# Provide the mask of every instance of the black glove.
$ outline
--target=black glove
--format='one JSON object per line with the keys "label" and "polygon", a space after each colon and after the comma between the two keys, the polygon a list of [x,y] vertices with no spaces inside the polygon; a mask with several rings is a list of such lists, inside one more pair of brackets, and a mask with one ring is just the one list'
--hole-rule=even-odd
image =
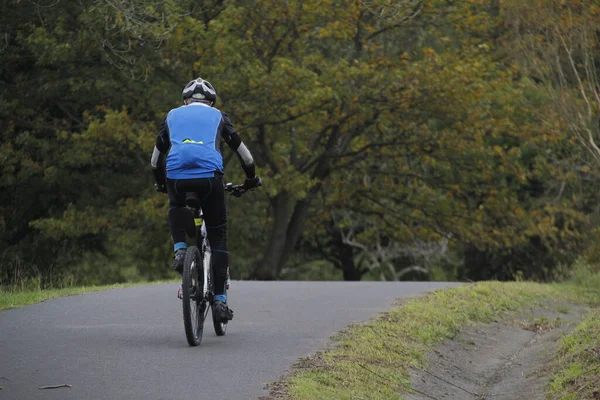
{"label": "black glove", "polygon": [[244,187],[246,190],[258,187],[262,185],[262,180],[257,176],[253,177],[255,178],[246,178],[244,183]]}
{"label": "black glove", "polygon": [[165,184],[161,184],[155,183],[155,187],[157,192],[163,193],[167,193],[167,189]]}

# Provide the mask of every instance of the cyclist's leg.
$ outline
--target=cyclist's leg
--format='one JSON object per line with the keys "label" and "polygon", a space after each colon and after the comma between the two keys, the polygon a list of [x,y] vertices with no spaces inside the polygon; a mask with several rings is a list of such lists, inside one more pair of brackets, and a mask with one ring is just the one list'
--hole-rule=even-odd
{"label": "cyclist's leg", "polygon": [[185,233],[191,238],[195,238],[196,234],[196,230],[193,218],[193,213],[186,205],[186,194],[193,193],[200,199],[206,196],[210,193],[211,186],[207,178],[200,178],[198,179],[184,179],[174,180],[167,184],[170,200],[173,192],[173,200],[170,201],[169,210],[169,221],[175,244],[179,240],[185,241]]}
{"label": "cyclist's leg", "polygon": [[185,199],[185,192],[180,191],[180,180],[167,179],[167,188],[169,200],[168,218],[169,226],[174,243],[175,251],[181,248],[185,248],[187,220],[189,219],[189,212],[186,208]]}
{"label": "cyclist's leg", "polygon": [[222,177],[218,176],[208,180],[211,186],[210,194],[200,198],[200,202],[204,215],[206,226],[208,239],[211,249],[211,260],[214,276],[214,288],[216,299],[226,302],[225,291],[225,284],[227,277],[228,256],[227,239],[227,216],[225,202],[225,195]]}
{"label": "cyclist's leg", "polygon": [[195,229],[190,229],[190,225],[193,226],[193,216],[189,209],[186,208],[185,199],[186,192],[181,187],[181,180],[177,180],[167,179],[167,188],[169,200],[168,220],[174,247],[175,257],[172,268],[181,273],[183,266],[183,258],[187,247],[186,238],[186,231],[190,237],[195,236]]}

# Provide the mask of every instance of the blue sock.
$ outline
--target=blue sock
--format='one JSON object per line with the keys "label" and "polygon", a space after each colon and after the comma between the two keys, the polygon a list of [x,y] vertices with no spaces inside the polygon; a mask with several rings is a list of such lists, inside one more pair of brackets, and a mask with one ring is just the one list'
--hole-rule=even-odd
{"label": "blue sock", "polygon": [[219,294],[221,295],[216,295],[214,296],[214,300],[217,300],[222,302],[225,303],[227,302],[227,298],[226,294]]}
{"label": "blue sock", "polygon": [[175,252],[181,249],[185,249],[187,248],[187,244],[184,242],[178,242],[174,244],[174,250]]}

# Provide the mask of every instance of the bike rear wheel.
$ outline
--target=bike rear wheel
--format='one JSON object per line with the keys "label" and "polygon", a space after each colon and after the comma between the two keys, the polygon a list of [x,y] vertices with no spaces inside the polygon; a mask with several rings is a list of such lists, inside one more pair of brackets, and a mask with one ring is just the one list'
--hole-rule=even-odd
{"label": "bike rear wheel", "polygon": [[208,312],[208,302],[203,292],[204,282],[204,274],[202,270],[203,264],[202,257],[199,249],[195,246],[191,246],[187,249],[184,261],[182,291],[183,317],[186,336],[189,346],[198,346],[202,339],[204,321]]}
{"label": "bike rear wheel", "polygon": [[[215,316],[214,305],[211,306],[211,311],[214,329],[217,336],[225,336],[227,327],[227,322],[223,322]],[[211,287],[211,292],[214,293],[214,275],[212,269],[210,266],[210,258],[209,261],[209,268],[211,279],[210,277]],[[224,294],[227,295],[227,290],[225,290]]]}
{"label": "bike rear wheel", "polygon": [[216,318],[215,315],[214,309],[215,308],[211,307],[212,311],[212,316],[214,329],[217,336],[223,336],[226,334],[227,322],[223,322]]}

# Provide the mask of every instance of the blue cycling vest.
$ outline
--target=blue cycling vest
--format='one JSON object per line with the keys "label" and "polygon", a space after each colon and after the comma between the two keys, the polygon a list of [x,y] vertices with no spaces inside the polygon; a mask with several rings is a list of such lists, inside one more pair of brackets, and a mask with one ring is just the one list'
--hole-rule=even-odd
{"label": "blue cycling vest", "polygon": [[220,150],[220,132],[222,128],[222,115],[219,110],[200,103],[191,103],[191,104],[174,109],[169,112],[166,119],[166,126],[169,133],[171,146],[166,159],[166,170],[168,179],[189,179],[214,177],[216,172],[223,174],[223,160]]}

